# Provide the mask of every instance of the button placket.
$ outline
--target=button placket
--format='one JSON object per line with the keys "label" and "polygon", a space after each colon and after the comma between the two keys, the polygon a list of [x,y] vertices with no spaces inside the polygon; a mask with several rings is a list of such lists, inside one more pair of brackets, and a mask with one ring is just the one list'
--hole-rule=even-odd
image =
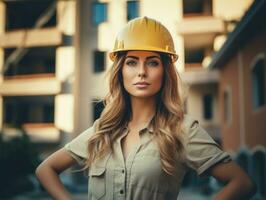
{"label": "button placket", "polygon": [[[126,175],[125,171],[126,172],[122,166],[117,166],[114,171],[114,191],[112,191],[116,194],[115,195],[114,199],[124,199],[125,195],[126,187],[125,189],[126,181]],[[123,172],[124,170],[124,174]]]}
{"label": "button placket", "polygon": [[117,146],[115,147],[117,155],[116,160],[116,166],[114,172],[114,191],[113,191],[115,194],[114,199],[125,199],[126,189],[126,164],[123,155],[121,141],[127,134],[128,133],[128,129],[126,127],[123,131],[122,135],[119,137],[115,145]]}
{"label": "button placket", "polygon": [[134,161],[135,158],[137,153],[139,150],[141,146],[141,144],[137,144],[139,145],[136,145],[132,151],[132,153],[130,153],[127,160],[126,159],[126,163],[127,175],[126,173],[127,181],[126,188],[129,188],[131,177],[132,168]]}

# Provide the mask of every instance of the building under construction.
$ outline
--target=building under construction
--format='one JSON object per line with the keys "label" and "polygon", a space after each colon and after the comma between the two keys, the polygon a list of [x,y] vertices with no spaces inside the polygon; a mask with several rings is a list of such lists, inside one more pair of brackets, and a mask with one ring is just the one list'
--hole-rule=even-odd
{"label": "building under construction", "polygon": [[0,91],[1,97],[0,110],[1,128],[5,134],[16,134],[17,128],[23,128],[30,136],[32,140],[41,144],[49,144],[50,148],[59,144],[64,135],[69,134],[73,132],[73,93],[75,61],[75,49],[73,41],[75,30],[76,1],[60,1],[43,0],[39,1],[0,1],[0,58],[1,76]]}

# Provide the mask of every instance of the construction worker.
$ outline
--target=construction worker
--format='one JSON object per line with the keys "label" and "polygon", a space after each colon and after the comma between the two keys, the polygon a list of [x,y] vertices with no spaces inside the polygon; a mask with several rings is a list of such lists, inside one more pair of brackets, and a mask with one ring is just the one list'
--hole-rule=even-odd
{"label": "construction worker", "polygon": [[110,70],[109,92],[104,100],[106,105],[99,119],[94,122],[93,126],[89,128],[45,160],[36,170],[36,175],[44,187],[54,199],[72,199],[71,195],[63,186],[58,175],[66,169],[77,163],[84,167],[89,173],[89,190],[88,195],[89,199],[133,199],[176,200],[180,189],[183,178],[189,168],[195,170],[198,175],[207,175],[212,176],[226,184],[216,195],[215,199],[242,199],[250,197],[254,192],[254,184],[244,171],[232,160],[229,155],[220,148],[199,124],[198,121],[184,114],[182,97],[180,90],[180,80],[174,64],[178,57],[175,51],[173,40],[168,30],[158,21],[145,17],[140,17],[129,22],[117,36],[114,47],[110,55],[113,65]]}

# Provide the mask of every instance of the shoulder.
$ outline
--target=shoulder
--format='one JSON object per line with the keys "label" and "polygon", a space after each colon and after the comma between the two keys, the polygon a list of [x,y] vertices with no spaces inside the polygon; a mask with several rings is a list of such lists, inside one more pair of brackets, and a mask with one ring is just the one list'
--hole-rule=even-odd
{"label": "shoulder", "polygon": [[182,125],[182,127],[184,139],[188,141],[188,142],[196,140],[212,140],[211,138],[204,128],[200,125],[199,121],[190,116],[186,115],[185,114],[184,119]]}
{"label": "shoulder", "polygon": [[74,141],[75,139],[79,139],[83,140],[84,139],[88,139],[97,132],[97,131],[99,127],[99,119],[98,119],[94,121],[92,126],[89,127],[82,132],[75,138],[74,137]]}
{"label": "shoulder", "polygon": [[94,121],[93,125],[88,128],[73,139],[64,146],[65,148],[78,163],[82,165],[84,164],[83,159],[86,159],[88,156],[88,152],[87,147],[89,139],[95,134],[99,125],[99,120],[95,120],[97,121]]}
{"label": "shoulder", "polygon": [[183,129],[185,133],[189,132],[190,130],[198,126],[199,124],[198,120],[197,120],[186,114],[184,115],[183,124],[182,122]]}

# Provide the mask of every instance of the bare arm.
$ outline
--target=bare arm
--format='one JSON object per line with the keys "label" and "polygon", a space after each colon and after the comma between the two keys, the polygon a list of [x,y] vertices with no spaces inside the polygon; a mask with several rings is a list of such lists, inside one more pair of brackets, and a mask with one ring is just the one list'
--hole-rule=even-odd
{"label": "bare arm", "polygon": [[63,185],[61,181],[60,182],[59,174],[77,162],[70,156],[66,150],[62,148],[54,153],[45,160],[37,167],[36,172],[35,172],[37,177],[41,183],[54,200],[60,200],[74,200],[73,199],[70,194]]}
{"label": "bare arm", "polygon": [[216,195],[214,199],[217,200],[239,200],[248,199],[253,196],[256,191],[256,187],[255,185],[250,178],[235,162],[231,161],[227,163],[220,163],[214,166],[209,170],[209,174],[211,175],[220,181],[226,183],[225,187],[222,188]]}

